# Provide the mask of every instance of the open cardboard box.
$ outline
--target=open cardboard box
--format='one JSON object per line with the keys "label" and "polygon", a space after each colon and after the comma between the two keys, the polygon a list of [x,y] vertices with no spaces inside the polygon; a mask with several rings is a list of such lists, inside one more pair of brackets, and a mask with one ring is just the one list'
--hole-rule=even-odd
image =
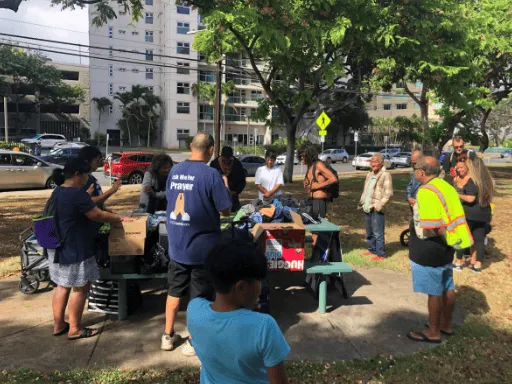
{"label": "open cardboard box", "polygon": [[144,255],[145,242],[149,225],[148,220],[149,215],[142,213],[135,213],[131,211],[119,213],[121,216],[134,218],[136,220],[132,222],[122,222],[118,224],[112,224],[109,239],[109,256],[139,256]]}
{"label": "open cardboard box", "polygon": [[256,224],[251,232],[254,237],[254,242],[259,242],[262,247],[267,258],[269,271],[281,271],[285,270],[292,271],[300,271],[304,270],[304,259],[305,251],[304,247],[305,241],[305,226],[303,225],[301,216],[291,211],[292,223],[270,223]]}

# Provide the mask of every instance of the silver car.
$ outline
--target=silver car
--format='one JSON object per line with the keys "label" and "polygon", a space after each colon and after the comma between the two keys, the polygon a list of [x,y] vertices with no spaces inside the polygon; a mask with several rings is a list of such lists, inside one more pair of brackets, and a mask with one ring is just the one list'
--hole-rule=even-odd
{"label": "silver car", "polygon": [[261,157],[257,156],[249,155],[245,155],[239,158],[240,162],[241,162],[246,174],[246,176],[255,176],[257,169],[265,165],[265,159]]}
{"label": "silver car", "polygon": [[410,152],[399,152],[399,153],[392,155],[392,156],[391,160],[396,167],[402,166],[403,167],[410,167],[411,165],[411,157],[412,153]]}
{"label": "silver car", "polygon": [[319,159],[323,161],[328,164],[335,163],[338,161],[345,163],[349,160],[349,156],[345,149],[329,149],[324,151],[319,155]]}
{"label": "silver car", "polygon": [[43,148],[52,148],[58,143],[67,141],[65,136],[58,134],[38,134],[32,138],[28,139],[22,139],[21,142],[27,145],[36,144],[40,145],[42,149]]}
{"label": "silver car", "polygon": [[62,167],[58,165],[46,162],[26,153],[6,150],[0,150],[0,190],[12,190],[34,188],[46,188],[51,189],[55,188],[55,184],[51,177],[54,169]]}
{"label": "silver car", "polygon": [[[352,166],[353,166],[357,169],[355,170],[366,169],[370,169],[370,161],[371,157],[376,153],[374,152],[368,152],[357,156],[352,162]],[[384,160],[384,165],[386,169],[394,169],[395,167],[394,163],[392,162],[390,157],[387,155],[383,154]]]}

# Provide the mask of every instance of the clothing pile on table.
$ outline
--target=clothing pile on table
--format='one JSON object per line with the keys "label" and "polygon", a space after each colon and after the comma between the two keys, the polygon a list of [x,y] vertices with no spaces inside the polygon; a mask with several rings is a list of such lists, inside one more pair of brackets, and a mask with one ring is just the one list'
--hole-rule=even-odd
{"label": "clothing pile on table", "polygon": [[240,208],[232,221],[237,224],[238,228],[245,228],[245,224],[250,227],[260,223],[275,223],[292,222],[292,218],[291,213],[292,211],[301,215],[304,224],[311,224],[318,223],[311,216],[306,213],[306,203],[298,200],[290,195],[282,195],[270,202],[264,201],[258,199],[254,200]]}

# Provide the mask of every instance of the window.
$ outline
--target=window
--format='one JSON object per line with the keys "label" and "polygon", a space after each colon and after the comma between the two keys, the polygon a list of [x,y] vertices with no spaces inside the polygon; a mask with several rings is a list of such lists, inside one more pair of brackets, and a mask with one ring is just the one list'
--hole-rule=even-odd
{"label": "window", "polygon": [[113,65],[109,64],[109,77],[113,77]]}
{"label": "window", "polygon": [[139,34],[140,33],[136,31],[132,31],[132,35],[134,36],[138,36]]}
{"label": "window", "polygon": [[124,30],[119,30],[119,32],[118,30],[119,34],[125,35],[126,33],[126,31]]}
{"label": "window", "polygon": [[108,93],[109,95],[113,95],[113,85],[114,84],[110,83],[108,89]]}
{"label": "window", "polygon": [[190,94],[190,84],[188,83],[177,82],[177,93],[180,94]]}
{"label": "window", "polygon": [[414,105],[414,109],[420,109],[420,107],[416,102]]}
{"label": "window", "polygon": [[109,109],[108,110],[109,114],[112,114],[113,112],[113,105],[109,105]]}
{"label": "window", "polygon": [[145,5],[149,6],[153,6],[153,0],[145,0]]}
{"label": "window", "polygon": [[177,52],[178,54],[189,55],[190,53],[190,45],[189,43],[179,42],[177,44]]}
{"label": "window", "polygon": [[126,86],[119,86],[119,91],[126,91]]}
{"label": "window", "polygon": [[397,89],[401,89],[404,88],[404,83],[402,81],[398,81],[400,82],[397,82],[396,87]]}
{"label": "window", "polygon": [[180,114],[190,114],[190,103],[188,102],[177,102],[177,113]]}
{"label": "window", "polygon": [[119,68],[119,71],[122,72],[126,72],[126,68]]}
{"label": "window", "polygon": [[415,84],[415,85],[417,88],[421,88],[423,87],[423,83],[421,81],[417,80]]}
{"label": "window", "polygon": [[190,130],[188,129],[178,129],[177,132],[179,134],[190,134]]}
{"label": "window", "polygon": [[392,96],[390,95],[385,95],[384,94],[383,99],[387,100],[392,99]]}
{"label": "window", "polygon": [[213,120],[214,116],[214,106],[206,105],[200,105],[199,108],[199,119],[202,120]]}
{"label": "window", "polygon": [[38,159],[23,155],[15,155],[13,156],[14,160],[14,165],[19,166],[36,166],[39,160],[36,160]]}
{"label": "window", "polygon": [[177,66],[178,66],[177,70],[177,74],[189,74],[190,72],[190,63],[178,62],[177,61]]}
{"label": "window", "polygon": [[190,13],[190,7],[186,5],[177,5],[177,12],[178,14],[182,14],[189,15]]}
{"label": "window", "polygon": [[77,71],[61,71],[62,77],[63,80],[67,80],[78,81],[79,79],[79,72]]}
{"label": "window", "polygon": [[153,18],[154,20],[153,13],[151,12],[146,12],[145,15],[145,23],[148,24],[153,24]]}
{"label": "window", "polygon": [[153,50],[146,50],[145,56],[145,60],[148,61],[153,61]]}
{"label": "window", "polygon": [[144,78],[149,79],[153,79],[154,77],[154,72],[153,68],[146,68],[146,77]]}
{"label": "window", "polygon": [[177,25],[177,33],[180,34],[187,34],[188,31],[189,33],[190,28],[190,24],[188,23],[178,22]]}
{"label": "window", "polygon": [[148,88],[152,93],[154,91],[154,87],[153,86],[149,86]]}
{"label": "window", "polygon": [[407,108],[407,104],[405,103],[399,103],[401,104],[396,104],[396,109],[399,110],[406,110]]}
{"label": "window", "polygon": [[153,31],[145,31],[145,42],[153,42]]}
{"label": "window", "polygon": [[109,46],[109,54],[108,52],[109,57],[113,57],[113,46]]}
{"label": "window", "polygon": [[139,73],[139,69],[135,68],[133,68],[132,71],[134,73]]}
{"label": "window", "polygon": [[253,90],[252,92],[251,90],[251,99],[254,100],[258,100],[262,98],[262,93],[261,91],[257,91]]}
{"label": "window", "polygon": [[200,71],[199,76],[200,81],[206,82],[209,83],[213,83],[216,81],[216,77],[214,72],[210,71]]}
{"label": "window", "polygon": [[391,110],[391,104],[383,104],[383,110]]}
{"label": "window", "polygon": [[109,38],[113,38],[113,27],[108,27],[108,36]]}

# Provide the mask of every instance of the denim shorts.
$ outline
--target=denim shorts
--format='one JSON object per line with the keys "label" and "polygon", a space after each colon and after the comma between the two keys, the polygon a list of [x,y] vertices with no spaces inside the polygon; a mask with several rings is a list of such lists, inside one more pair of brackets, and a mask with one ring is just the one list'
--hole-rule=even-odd
{"label": "denim shorts", "polygon": [[427,294],[433,296],[441,296],[446,292],[454,289],[453,272],[453,266],[451,263],[440,267],[436,267],[422,266],[410,260],[414,292]]}

